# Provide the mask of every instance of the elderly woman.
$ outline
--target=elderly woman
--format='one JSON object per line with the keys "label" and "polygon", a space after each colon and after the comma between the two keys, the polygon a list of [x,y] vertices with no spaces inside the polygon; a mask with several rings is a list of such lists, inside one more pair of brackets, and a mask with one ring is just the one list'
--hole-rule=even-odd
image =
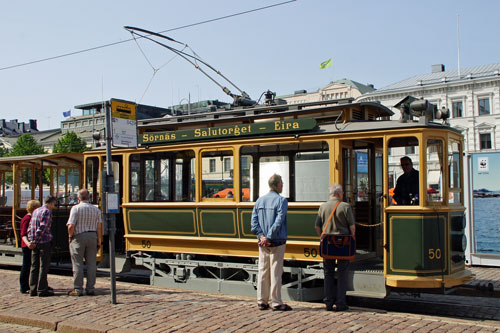
{"label": "elderly woman", "polygon": [[23,258],[21,270],[20,275],[20,292],[24,294],[25,293],[29,292],[29,279],[31,263],[31,250],[33,246],[28,240],[27,235],[28,231],[28,227],[31,219],[31,215],[33,211],[41,206],[40,202],[37,200],[30,200],[27,204],[27,214],[22,218],[20,226],[21,244],[23,254]]}

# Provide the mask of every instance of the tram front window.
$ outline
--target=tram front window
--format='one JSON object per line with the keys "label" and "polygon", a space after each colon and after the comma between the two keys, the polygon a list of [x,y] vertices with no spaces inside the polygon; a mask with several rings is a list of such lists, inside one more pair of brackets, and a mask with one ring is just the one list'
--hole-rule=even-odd
{"label": "tram front window", "polygon": [[420,200],[419,181],[419,168],[418,139],[415,137],[399,137],[393,138],[389,141],[390,158],[389,156],[389,185],[390,183],[389,193],[391,197],[390,203],[400,205],[418,205]]}
{"label": "tram front window", "polygon": [[428,139],[427,142],[427,169],[427,182],[426,186],[427,196],[427,202],[442,202],[443,198],[442,193],[442,186],[443,180],[442,176],[443,164],[443,141],[439,139]]}

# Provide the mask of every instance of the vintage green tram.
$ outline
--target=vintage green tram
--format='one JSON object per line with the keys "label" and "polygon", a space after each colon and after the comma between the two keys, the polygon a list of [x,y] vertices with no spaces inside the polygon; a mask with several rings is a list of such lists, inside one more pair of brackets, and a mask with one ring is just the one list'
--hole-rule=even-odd
{"label": "vintage green tram", "polygon": [[[255,292],[258,250],[255,236],[250,233],[251,211],[257,198],[268,191],[267,180],[274,172],[280,174],[285,182],[283,193],[289,202],[284,294],[291,298],[304,300],[321,298],[323,272],[314,225],[318,208],[328,197],[328,184],[339,183],[344,187],[345,201],[352,205],[357,225],[357,255],[351,270],[349,294],[385,297],[390,290],[434,291],[441,292],[468,282],[473,277],[465,267],[465,229],[462,159],[463,139],[460,133],[445,124],[432,121],[432,112],[423,112],[420,118],[403,121],[388,120],[393,112],[378,103],[355,103],[348,99],[289,105],[260,105],[179,117],[139,121],[139,149],[113,149],[112,164],[115,176],[115,190],[120,193],[121,214],[117,218],[123,240],[117,242],[136,263],[152,269],[151,282],[155,284],[251,295]],[[390,194],[401,171],[398,158],[410,156],[419,174],[419,198],[411,206],[394,205]],[[102,192],[102,177],[106,156],[102,149],[85,152],[85,186],[92,190],[96,205]],[[209,186],[215,183],[227,184],[222,196],[214,196]]]}

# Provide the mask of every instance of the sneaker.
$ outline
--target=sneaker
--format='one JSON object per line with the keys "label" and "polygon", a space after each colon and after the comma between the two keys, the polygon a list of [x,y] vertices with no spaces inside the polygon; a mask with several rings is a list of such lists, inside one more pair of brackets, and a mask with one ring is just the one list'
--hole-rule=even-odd
{"label": "sneaker", "polygon": [[71,296],[82,296],[83,294],[77,290],[70,290],[72,291],[68,292],[68,295]]}
{"label": "sneaker", "polygon": [[46,290],[48,291],[41,292],[37,295],[40,297],[47,297],[54,296],[54,292],[50,291]]}

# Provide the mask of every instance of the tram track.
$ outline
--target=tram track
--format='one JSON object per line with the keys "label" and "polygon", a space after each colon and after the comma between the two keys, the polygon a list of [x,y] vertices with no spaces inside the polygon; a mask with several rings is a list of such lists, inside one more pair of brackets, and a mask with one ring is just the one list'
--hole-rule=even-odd
{"label": "tram track", "polygon": [[417,296],[412,296],[395,294],[383,299],[378,299],[359,297],[348,297],[348,304],[366,309],[373,309],[394,312],[459,318],[487,320],[500,320],[500,298],[496,297],[478,296],[464,296],[450,295],[424,294]]}

